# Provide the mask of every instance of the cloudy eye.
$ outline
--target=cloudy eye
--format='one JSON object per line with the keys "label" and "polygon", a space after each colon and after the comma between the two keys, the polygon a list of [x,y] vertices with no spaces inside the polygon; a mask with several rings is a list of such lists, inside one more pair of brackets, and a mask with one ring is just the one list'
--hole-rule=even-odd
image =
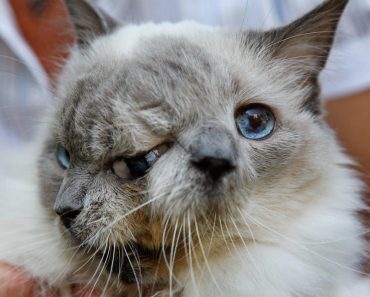
{"label": "cloudy eye", "polygon": [[273,132],[275,125],[275,119],[274,115],[270,109],[263,105],[259,105],[254,104],[241,108],[236,114],[236,122],[239,132],[246,138],[252,140],[260,140],[265,138],[269,136]]}
{"label": "cloudy eye", "polygon": [[130,170],[127,165],[125,160],[123,159],[117,159],[117,160],[113,162],[112,168],[112,172],[117,176],[121,178],[128,178],[131,176],[130,171]]}
{"label": "cloudy eye", "polygon": [[139,178],[143,176],[144,176],[151,166],[150,165],[147,161],[145,157],[144,155],[144,157],[132,159],[127,160],[126,162],[129,169],[132,177],[135,178]]}
{"label": "cloudy eye", "polygon": [[133,179],[139,178],[145,175],[159,158],[163,154],[169,149],[170,146],[167,142],[153,149],[147,153],[133,158],[120,158],[113,162],[112,168],[112,172],[116,175],[121,178],[135,178]]}
{"label": "cloudy eye", "polygon": [[70,157],[69,153],[62,145],[58,144],[57,146],[56,153],[56,157],[59,165],[64,169],[68,169],[70,165]]}
{"label": "cloudy eye", "polygon": [[145,175],[158,159],[160,155],[158,150],[157,149],[153,149],[153,150],[142,156],[137,158],[128,159],[127,158],[126,163],[130,171],[133,178],[139,178]]}

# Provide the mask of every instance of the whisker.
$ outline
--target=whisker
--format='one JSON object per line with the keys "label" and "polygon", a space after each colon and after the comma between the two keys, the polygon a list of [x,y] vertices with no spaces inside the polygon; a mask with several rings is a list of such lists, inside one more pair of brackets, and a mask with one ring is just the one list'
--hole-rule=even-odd
{"label": "whisker", "polygon": [[[131,260],[129,255],[130,255],[127,251],[125,245],[122,246],[126,255],[126,257],[132,270],[135,280],[139,296],[143,295],[142,294],[142,292],[139,280],[136,273],[134,266]],[[132,253],[134,253],[134,252],[131,246],[129,246],[131,250]]]}
{"label": "whisker", "polygon": [[263,273],[260,268],[260,267],[257,262],[252,255],[245,240],[242,235],[234,219],[231,216],[231,220],[238,235],[243,244],[248,255],[249,259],[256,270],[260,277],[260,280],[265,280],[272,290],[278,295],[275,296],[281,296],[281,295],[275,288],[271,282]]}
{"label": "whisker", "polygon": [[211,278],[214,284],[221,294],[222,294],[222,289],[219,287],[218,282],[214,276],[208,262],[207,256],[204,249],[198,227],[197,221],[196,220],[194,225],[195,227],[195,234],[197,235],[199,244],[200,245],[200,249],[204,259],[204,262]]}
{"label": "whisker", "polygon": [[187,212],[187,217],[188,237],[188,241],[189,261],[189,266],[192,283],[197,294],[197,296],[201,296],[199,293],[199,291],[195,276],[194,272],[193,261],[192,253],[194,252],[194,258],[197,263],[197,264],[199,268],[199,262],[197,262],[193,245],[191,228],[190,217],[189,212]]}
{"label": "whisker", "polygon": [[[105,294],[112,276],[114,262],[115,260],[115,253],[116,247],[115,243],[113,243],[112,256],[110,267],[108,278],[107,277],[106,283],[102,291],[101,295],[104,296],[105,296]],[[108,257],[106,258],[109,258],[109,254]]]}
{"label": "whisker", "polygon": [[[92,282],[95,278],[98,273],[99,270],[101,265],[102,265],[104,260],[103,260],[107,250],[108,246],[108,241],[106,240],[104,249],[102,255],[102,256],[99,261],[99,263],[95,270],[94,274],[92,275],[90,279],[87,283],[84,288],[85,289],[90,286]],[[97,284],[98,278],[95,282],[93,287]]]}

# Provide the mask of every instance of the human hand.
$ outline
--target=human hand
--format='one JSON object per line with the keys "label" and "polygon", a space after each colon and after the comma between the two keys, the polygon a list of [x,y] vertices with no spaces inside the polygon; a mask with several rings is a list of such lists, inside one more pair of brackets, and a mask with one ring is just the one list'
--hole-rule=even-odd
{"label": "human hand", "polygon": [[[62,297],[58,289],[50,287],[46,284],[34,279],[29,275],[25,272],[17,268],[4,263],[0,263],[0,297],[38,297],[42,296],[49,297]],[[92,291],[81,286],[77,286],[72,289],[72,297],[96,297],[101,296],[96,292],[90,292]]]}

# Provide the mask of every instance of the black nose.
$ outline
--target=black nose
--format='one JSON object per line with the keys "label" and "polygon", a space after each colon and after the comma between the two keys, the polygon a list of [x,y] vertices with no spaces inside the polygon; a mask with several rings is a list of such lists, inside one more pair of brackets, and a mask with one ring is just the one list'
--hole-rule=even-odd
{"label": "black nose", "polygon": [[76,209],[68,207],[64,208],[60,208],[55,210],[58,215],[59,215],[62,222],[67,229],[69,229],[75,220],[78,215],[80,214],[82,209]]}
{"label": "black nose", "polygon": [[231,160],[226,158],[222,158],[208,156],[204,156],[204,157],[196,160],[192,160],[192,163],[195,167],[209,176],[214,180],[217,180],[228,173],[232,171],[235,167],[235,166]]}
{"label": "black nose", "polygon": [[235,145],[232,136],[222,129],[212,128],[207,128],[202,130],[199,136],[194,138],[191,145],[190,145],[191,161],[194,167],[201,171],[215,181],[219,179],[234,170],[236,166],[236,157],[235,159],[236,152]]}

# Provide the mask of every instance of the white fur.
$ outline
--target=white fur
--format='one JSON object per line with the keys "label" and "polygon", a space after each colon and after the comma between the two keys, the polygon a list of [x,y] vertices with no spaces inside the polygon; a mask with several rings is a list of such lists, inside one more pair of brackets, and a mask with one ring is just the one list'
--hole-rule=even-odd
{"label": "white fur", "polygon": [[[369,295],[370,279],[364,279],[359,267],[359,263],[365,249],[364,243],[361,237],[365,232],[356,215],[356,210],[363,208],[358,191],[361,185],[351,172],[344,168],[338,166],[323,177],[325,190],[319,189],[312,193],[312,200],[316,202],[309,205],[304,215],[293,222],[282,223],[283,227],[271,227],[267,223],[251,219],[250,224],[254,222],[263,225],[259,230],[254,229],[255,236],[264,240],[248,241],[243,249],[236,249],[232,256],[226,256],[210,263],[210,269],[202,267],[201,271],[195,269],[195,277],[188,276],[188,281],[185,291],[185,296],[189,297],[214,296],[231,296],[240,297],[247,296],[270,297],[287,296],[354,297],[364,297]],[[348,158],[338,152],[332,158],[338,164],[350,164]],[[284,233],[275,230],[279,229],[285,229]],[[315,200],[315,195],[319,196],[321,200]],[[230,241],[230,248],[234,248]]]}
{"label": "white fur", "polygon": [[40,151],[38,146],[30,145],[14,151],[2,151],[0,162],[2,165],[0,184],[1,191],[0,198],[0,261],[20,266],[33,275],[42,279],[46,280],[51,284],[62,285],[65,280],[67,274],[71,271],[73,266],[64,252],[66,248],[65,244],[61,239],[60,227],[56,220],[50,221],[45,210],[41,205],[38,193],[37,182],[36,159]]}

